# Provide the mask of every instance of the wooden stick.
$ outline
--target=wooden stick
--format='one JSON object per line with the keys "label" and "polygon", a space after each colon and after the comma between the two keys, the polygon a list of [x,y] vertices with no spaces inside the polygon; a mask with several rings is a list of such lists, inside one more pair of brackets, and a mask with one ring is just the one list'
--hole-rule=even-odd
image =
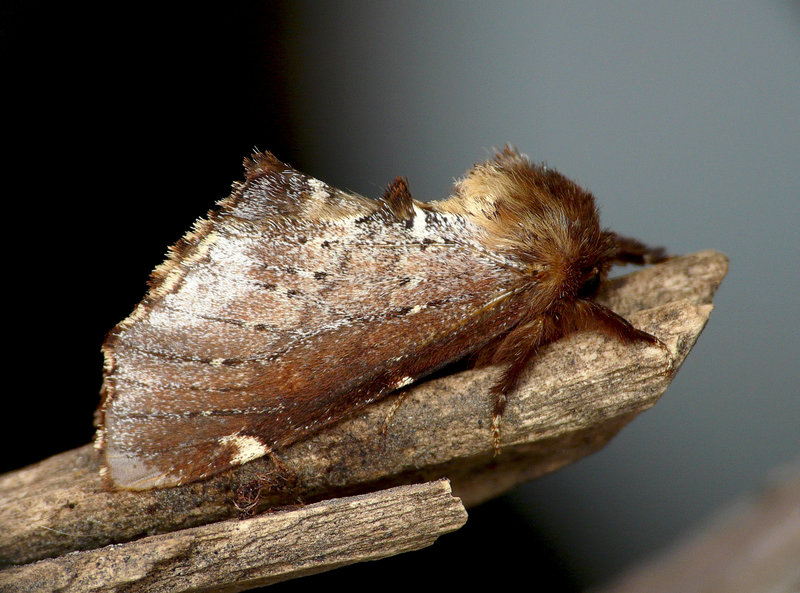
{"label": "wooden stick", "polygon": [[466,512],[460,501],[452,496],[447,479],[429,483],[397,487],[364,495],[332,500],[244,520],[235,519],[145,538],[125,544],[72,553],[13,568],[0,572],[0,590],[8,592],[59,591],[63,593],[124,590],[129,593],[202,591],[233,592],[271,584],[279,581],[320,572],[359,561],[373,560],[431,545],[439,535],[458,529],[466,522]]}

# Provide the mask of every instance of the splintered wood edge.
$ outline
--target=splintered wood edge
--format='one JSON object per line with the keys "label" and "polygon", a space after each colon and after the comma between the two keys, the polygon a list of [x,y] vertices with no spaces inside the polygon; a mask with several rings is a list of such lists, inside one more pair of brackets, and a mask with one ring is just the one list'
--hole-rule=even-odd
{"label": "splintered wood edge", "polygon": [[[447,476],[466,506],[474,505],[522,482],[555,470],[601,448],[631,419],[654,404],[663,393],[708,319],[713,294],[727,272],[727,258],[718,252],[708,251],[680,257],[613,280],[599,298],[641,328],[658,336],[669,348],[669,358],[661,348],[622,344],[585,331],[549,346],[538,359],[510,403],[502,425],[501,454],[494,459],[490,431],[491,405],[489,390],[500,369],[493,368],[472,370],[432,380],[410,388],[384,434],[379,430],[399,395],[388,397],[354,416],[280,452],[280,460],[296,474],[298,490],[263,495],[261,509],[294,503],[299,496],[305,502],[378,490],[399,484],[420,483]],[[275,469],[268,459],[260,459],[206,481],[172,488],[139,492],[107,490],[99,479],[97,453],[88,445],[0,477],[0,565],[17,564],[134,539],[145,534],[164,533],[227,519],[237,514],[233,501],[237,488]]]}
{"label": "splintered wood edge", "polygon": [[91,590],[116,590],[121,586],[129,593],[159,591],[177,592],[207,590],[222,592],[242,591],[363,561],[377,559],[429,546],[441,535],[458,529],[466,522],[467,514],[459,499],[453,496],[447,479],[433,482],[397,487],[368,494],[331,500],[243,520],[230,520],[141,539],[133,542],[70,554],[0,571],[0,590],[11,592],[55,590],[80,593]]}

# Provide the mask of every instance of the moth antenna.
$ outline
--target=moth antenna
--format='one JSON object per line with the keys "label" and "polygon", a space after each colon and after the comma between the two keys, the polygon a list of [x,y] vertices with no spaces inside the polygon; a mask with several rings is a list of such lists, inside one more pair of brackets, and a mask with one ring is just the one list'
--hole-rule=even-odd
{"label": "moth antenna", "polygon": [[615,243],[615,251],[612,260],[613,263],[622,264],[630,264],[642,265],[658,263],[662,262],[670,258],[663,247],[651,247],[635,239],[611,233],[613,235]]}

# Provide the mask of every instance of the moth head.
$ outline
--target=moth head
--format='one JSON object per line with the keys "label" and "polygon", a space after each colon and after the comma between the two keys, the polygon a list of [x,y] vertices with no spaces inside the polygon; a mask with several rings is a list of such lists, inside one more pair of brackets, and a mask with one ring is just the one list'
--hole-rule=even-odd
{"label": "moth head", "polygon": [[577,299],[589,299],[594,297],[607,273],[615,251],[614,235],[601,229],[593,195],[554,169],[533,163],[525,156],[508,147],[491,160],[477,165],[467,173],[466,177],[455,184],[456,196],[442,204],[451,206],[483,229],[483,240],[489,250],[505,254],[538,279],[537,283],[550,299],[560,302]]}
{"label": "moth head", "polygon": [[599,240],[595,242],[588,242],[582,245],[576,241],[577,248],[571,253],[552,256],[552,260],[543,275],[545,286],[549,285],[550,290],[559,302],[581,300],[590,300],[595,298],[609,271],[612,251]]}
{"label": "moth head", "polygon": [[581,283],[577,293],[577,298],[589,299],[594,298],[599,290],[601,279],[601,274],[599,269],[595,266],[588,274],[584,273],[581,279]]}

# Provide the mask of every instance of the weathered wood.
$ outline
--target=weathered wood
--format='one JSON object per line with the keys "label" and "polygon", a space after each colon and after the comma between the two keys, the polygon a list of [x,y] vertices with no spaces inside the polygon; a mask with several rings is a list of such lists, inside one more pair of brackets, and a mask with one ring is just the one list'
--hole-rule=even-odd
{"label": "weathered wood", "polygon": [[704,527],[670,549],[627,571],[598,593],[670,593],[678,591],[685,593],[797,593],[800,589],[800,457],[793,466],[774,473],[770,483],[756,496],[739,502],[722,511]]}
{"label": "weathered wood", "polygon": [[452,495],[447,479],[434,482],[397,487],[368,494],[332,500],[243,520],[235,519],[87,551],[75,552],[58,557],[0,571],[0,590],[10,592],[53,591],[83,593],[124,590],[128,593],[168,591],[172,593],[210,591],[225,593],[244,590],[323,571],[361,561],[377,559],[429,546],[441,535],[459,528],[466,522],[466,512],[460,501]]}
{"label": "weathered wood", "polygon": [[[493,368],[471,370],[432,380],[411,388],[383,435],[379,429],[398,396],[389,397],[335,426],[280,452],[281,461],[297,475],[297,490],[263,496],[261,509],[295,502],[299,495],[305,502],[446,477],[467,506],[486,500],[521,482],[557,469],[600,448],[636,415],[653,405],[663,392],[709,318],[711,297],[727,271],[726,257],[710,251],[678,258],[611,281],[601,298],[639,327],[657,335],[669,348],[673,363],[661,348],[622,344],[593,333],[579,333],[548,347],[536,361],[508,408],[502,427],[502,452],[496,459],[492,456],[490,387],[500,370]],[[269,460],[257,460],[207,481],[169,489],[135,492],[105,490],[99,480],[97,453],[88,445],[0,477],[0,565],[27,562],[222,520],[237,515],[232,500],[236,488],[272,470]]]}

